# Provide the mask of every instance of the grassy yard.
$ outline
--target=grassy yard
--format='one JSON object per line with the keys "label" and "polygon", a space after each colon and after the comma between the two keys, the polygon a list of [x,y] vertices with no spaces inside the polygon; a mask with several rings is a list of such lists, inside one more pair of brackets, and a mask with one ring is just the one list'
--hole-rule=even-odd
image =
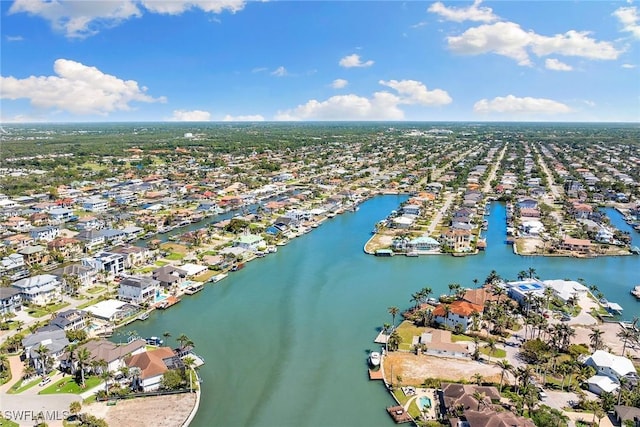
{"label": "grassy yard", "polygon": [[182,260],[185,256],[184,254],[176,252],[171,252],[170,254],[163,258],[170,261],[178,261]]}
{"label": "grassy yard", "polygon": [[212,277],[219,273],[216,271],[208,270],[204,272],[195,277],[194,278],[193,280],[204,283],[208,281]]}
{"label": "grassy yard", "polygon": [[95,299],[90,299],[90,300],[78,306],[77,308],[81,310],[86,308],[97,303],[102,299],[100,298],[93,298]]}
{"label": "grassy yard", "polygon": [[101,292],[105,290],[106,288],[107,287],[99,286],[95,286],[90,288],[85,291],[90,294],[96,294]]}
{"label": "grassy yard", "polygon": [[57,394],[64,393],[79,394],[96,386],[102,382],[101,378],[97,376],[91,376],[85,379],[85,387],[83,388],[75,382],[74,377],[69,376],[62,379],[50,386],[37,393],[42,395],[49,394]]}
{"label": "grassy yard", "polygon": [[160,246],[162,250],[170,252],[180,253],[180,254],[184,255],[188,252],[188,248],[184,245],[182,245],[175,243],[165,243]]}
{"label": "grassy yard", "polygon": [[19,427],[19,424],[18,424],[11,420],[9,420],[1,416],[0,417],[0,427]]}
{"label": "grassy yard", "polygon": [[[40,375],[36,375],[25,381],[19,381],[11,387],[11,389],[6,393],[11,394],[18,394],[23,392],[39,384],[42,379]],[[54,370],[47,375],[51,378],[57,371]]]}
{"label": "grassy yard", "polygon": [[44,307],[33,307],[28,310],[28,314],[33,317],[38,318],[51,314],[69,305],[70,304],[66,302],[56,304],[48,305]]}
{"label": "grassy yard", "polygon": [[412,322],[404,320],[396,329],[398,333],[401,337],[402,341],[399,347],[399,350],[411,350],[411,345],[413,337],[421,335],[425,331],[425,327],[419,327],[415,326]]}
{"label": "grassy yard", "polygon": [[159,267],[162,267],[168,264],[168,262],[159,260],[157,260],[156,262],[155,260],[155,265]]}
{"label": "grassy yard", "polygon": [[[506,357],[506,352],[504,349],[496,348],[492,354],[491,357],[492,360],[498,358],[502,358]],[[489,349],[485,347],[481,344],[480,353],[484,355],[489,356]]]}

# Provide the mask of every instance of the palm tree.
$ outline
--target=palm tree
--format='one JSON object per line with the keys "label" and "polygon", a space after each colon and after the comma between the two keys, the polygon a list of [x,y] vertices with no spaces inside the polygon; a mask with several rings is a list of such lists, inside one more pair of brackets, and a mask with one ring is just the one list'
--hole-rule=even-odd
{"label": "palm tree", "polygon": [[620,331],[618,331],[617,336],[619,338],[623,341],[623,347],[621,355],[624,356],[628,342],[636,343],[637,344],[640,340],[640,336],[638,332],[633,328],[627,328],[622,325]]}
{"label": "palm tree", "polygon": [[47,367],[49,364],[50,355],[49,357],[49,349],[41,343],[37,348],[36,351],[38,355],[38,363],[41,370],[41,375],[47,375]]}
{"label": "palm tree", "polygon": [[472,377],[474,381],[479,386],[481,385],[484,379],[482,375],[480,373],[476,372]]}
{"label": "palm tree", "polygon": [[427,300],[432,293],[433,293],[433,291],[431,287],[426,287],[422,288],[421,292],[424,298],[424,300]]}
{"label": "palm tree", "polygon": [[486,405],[486,393],[482,392],[475,391],[472,396],[473,396],[473,398],[477,400],[478,406],[477,404],[477,409],[478,413],[480,411],[480,407]]}
{"label": "palm tree", "polygon": [[392,325],[395,330],[395,318],[399,311],[398,307],[394,306],[392,306],[388,308],[389,315],[390,313],[392,317]]}
{"label": "palm tree", "polygon": [[81,384],[83,388],[85,385],[85,368],[91,356],[90,351],[86,348],[81,348],[77,353],[77,357],[78,365],[81,375]]}
{"label": "palm tree", "polygon": [[399,347],[402,342],[402,338],[399,333],[395,330],[394,330],[388,338],[387,341],[387,346],[388,350],[392,351],[396,351]]}
{"label": "palm tree", "polygon": [[171,337],[171,333],[169,331],[165,331],[163,334],[163,339],[164,337],[165,341],[170,337]]}
{"label": "palm tree", "polygon": [[450,296],[453,295],[457,295],[458,291],[461,289],[461,285],[457,283],[452,283],[448,285],[448,287],[450,291]]}
{"label": "palm tree", "polygon": [[594,328],[589,336],[591,344],[592,347],[594,351],[603,349],[603,341],[602,337],[604,333],[604,331],[600,329],[596,328]]}
{"label": "palm tree", "polygon": [[451,308],[449,304],[444,304],[443,308],[445,313],[445,326],[449,327],[449,315],[451,312]]}
{"label": "palm tree", "polygon": [[534,278],[534,277],[536,274],[536,270],[534,268],[530,267],[527,269],[527,273],[529,277],[530,278]]}
{"label": "palm tree", "polygon": [[193,367],[195,364],[195,360],[192,356],[188,356],[183,359],[183,362],[189,373],[189,387],[190,393],[192,390],[192,373]]}
{"label": "palm tree", "polygon": [[490,364],[491,360],[491,357],[497,348],[496,345],[496,340],[492,338],[487,339],[487,343],[484,347],[488,349],[488,354],[489,358],[488,361]]}
{"label": "palm tree", "polygon": [[191,341],[187,335],[183,333],[182,333],[178,336],[177,340],[180,345],[180,347],[181,349],[185,347],[187,343]]}
{"label": "palm tree", "polygon": [[522,270],[517,275],[517,279],[519,280],[523,280],[528,277],[528,275],[526,271]]}
{"label": "palm tree", "polygon": [[74,401],[70,403],[69,410],[70,414],[74,415],[79,414],[82,408],[82,405],[80,401]]}
{"label": "palm tree", "polygon": [[501,359],[503,360],[498,360],[496,364],[500,369],[501,367],[501,375],[499,391],[501,392],[505,375],[508,372],[512,372],[512,371],[514,367],[507,359]]}

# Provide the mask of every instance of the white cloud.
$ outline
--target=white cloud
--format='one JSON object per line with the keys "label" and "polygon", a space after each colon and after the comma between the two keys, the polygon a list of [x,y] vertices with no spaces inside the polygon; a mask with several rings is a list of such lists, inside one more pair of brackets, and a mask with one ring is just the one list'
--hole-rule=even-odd
{"label": "white cloud", "polygon": [[413,80],[404,80],[400,81],[394,80],[386,81],[380,80],[379,84],[389,87],[396,90],[400,96],[400,103],[405,104],[417,104],[429,106],[444,105],[449,104],[453,101],[446,91],[440,89],[436,89],[429,91],[423,83]]}
{"label": "white cloud", "polygon": [[24,13],[41,17],[50,22],[55,30],[64,32],[67,37],[76,38],[84,38],[98,33],[100,29],[115,26],[128,19],[142,16],[144,9],[150,13],[179,14],[191,9],[200,9],[206,12],[215,13],[220,13],[226,10],[234,13],[244,8],[245,0],[215,0],[211,1],[197,0],[190,1],[186,0],[118,0],[104,1],[42,0],[15,0],[8,13]]}
{"label": "white cloud", "polygon": [[374,60],[368,60],[364,62],[361,61],[360,55],[356,54],[352,54],[342,58],[339,62],[339,65],[345,68],[360,67],[369,67],[374,64]]}
{"label": "white cloud", "polygon": [[405,114],[397,107],[399,99],[393,95],[387,92],[377,92],[370,98],[358,96],[353,94],[334,96],[324,101],[311,100],[291,110],[279,111],[276,116],[276,120],[294,121],[301,120],[402,120]]}
{"label": "white cloud", "polygon": [[263,116],[261,115],[241,115],[237,116],[225,115],[225,116],[222,121],[229,121],[233,122],[248,121],[252,122],[263,121],[265,120]]}
{"label": "white cloud", "polygon": [[564,63],[557,59],[553,58],[549,58],[545,60],[545,67],[550,70],[559,71],[570,71],[574,69],[569,65]]}
{"label": "white cloud", "polygon": [[632,69],[636,68],[636,65],[632,64],[625,64],[627,63],[621,65],[623,66],[620,67],[627,69]]}
{"label": "white cloud", "polygon": [[621,52],[608,42],[599,42],[589,37],[589,33],[571,30],[563,34],[558,34],[550,37],[537,34],[532,31],[525,31],[518,24],[511,22],[499,22],[471,28],[460,35],[447,37],[448,47],[455,53],[466,55],[475,55],[493,53],[511,58],[517,61],[519,65],[528,66],[532,65],[529,53],[529,49],[539,57],[555,54],[567,56],[575,56],[589,59],[608,60],[616,59]]}
{"label": "white cloud", "polygon": [[481,0],[475,0],[473,5],[467,7],[453,8],[446,7],[443,3],[439,2],[433,3],[428,9],[429,12],[434,13],[440,16],[444,19],[448,21],[460,22],[467,21],[492,22],[497,20],[498,18],[489,7],[480,7]]}
{"label": "white cloud", "polygon": [[29,99],[31,104],[38,108],[63,110],[76,114],[93,114],[106,115],[111,112],[119,110],[131,110],[130,103],[135,101],[140,102],[166,102],[165,97],[153,98],[145,93],[146,87],[140,88],[137,82],[132,80],[123,80],[111,75],[102,72],[94,67],[87,66],[75,61],[64,59],[57,59],[54,64],[54,70],[57,76],[33,76],[23,79],[12,77],[0,77],[0,98],[14,100],[24,98]]}
{"label": "white cloud", "polygon": [[587,104],[587,106],[592,108],[596,106],[597,104],[593,101],[589,100],[585,100],[583,101],[586,106]]}
{"label": "white cloud", "polygon": [[513,95],[509,95],[505,97],[497,97],[492,100],[483,99],[475,103],[473,109],[475,113],[489,114],[490,113],[506,113],[527,114],[531,113],[540,114],[549,114],[568,113],[572,111],[567,105],[550,99],[526,97],[521,98]]}
{"label": "white cloud", "polygon": [[4,38],[9,42],[22,41],[25,39],[21,36],[10,36],[8,35]]}
{"label": "white cloud", "polygon": [[312,100],[293,109],[278,112],[275,120],[404,120],[404,111],[399,108],[400,105],[412,105],[416,104],[428,106],[433,106],[449,104],[452,100],[445,91],[438,89],[428,91],[425,85],[419,81],[409,80],[394,80],[386,81],[380,80],[379,84],[395,89],[399,94],[393,94],[386,91],[375,92],[370,98],[360,96],[353,94],[334,96],[324,101]]}
{"label": "white cloud", "polygon": [[275,70],[270,73],[271,75],[279,77],[283,77],[288,75],[288,73],[285,67],[284,66],[280,66]]}
{"label": "white cloud", "polygon": [[172,117],[167,120],[172,121],[198,122],[204,121],[210,121],[211,115],[209,112],[201,110],[174,110]]}
{"label": "white cloud", "polygon": [[331,83],[331,87],[335,89],[340,89],[345,87],[348,85],[348,81],[344,79],[342,79],[338,78],[340,79],[336,79]]}
{"label": "white cloud", "polygon": [[258,73],[268,71],[268,68],[264,67],[256,67],[251,70],[252,73]]}
{"label": "white cloud", "polygon": [[637,9],[634,5],[634,7],[622,7],[613,12],[613,15],[618,18],[618,19],[623,26],[623,31],[631,33],[633,37],[640,39],[640,17],[638,14]]}
{"label": "white cloud", "polygon": [[245,0],[144,0],[140,3],[149,11],[155,13],[177,15],[192,9],[200,9],[205,12],[218,14],[227,11],[234,13],[243,9],[245,4]]}

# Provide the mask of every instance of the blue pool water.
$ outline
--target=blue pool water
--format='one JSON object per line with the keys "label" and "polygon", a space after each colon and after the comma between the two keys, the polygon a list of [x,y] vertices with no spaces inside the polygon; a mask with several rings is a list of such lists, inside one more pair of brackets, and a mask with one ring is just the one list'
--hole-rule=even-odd
{"label": "blue pool water", "polygon": [[432,404],[432,402],[430,398],[428,397],[420,397],[419,400],[418,404],[419,408],[421,411],[425,409],[426,408],[431,408]]}

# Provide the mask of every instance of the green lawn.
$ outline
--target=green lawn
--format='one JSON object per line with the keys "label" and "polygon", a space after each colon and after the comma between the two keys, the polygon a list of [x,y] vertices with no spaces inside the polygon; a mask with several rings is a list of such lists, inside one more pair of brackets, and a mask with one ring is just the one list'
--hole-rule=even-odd
{"label": "green lawn", "polygon": [[79,305],[77,308],[80,309],[84,309],[99,302],[100,300],[100,298],[94,298],[96,299],[91,299],[88,301],[84,303]]}
{"label": "green lawn", "polygon": [[[496,348],[491,356],[492,361],[496,358],[502,358],[506,357],[506,351],[502,349],[498,348]],[[489,356],[489,349],[485,347],[481,344],[480,353],[485,354],[483,355]]]}
{"label": "green lawn", "polygon": [[107,287],[99,286],[95,286],[88,289],[87,288],[87,293],[92,294],[96,294],[101,292],[105,290],[106,288]]}
{"label": "green lawn", "polygon": [[473,338],[469,336],[465,335],[457,334],[453,334],[452,332],[451,339],[452,342],[469,341],[473,341]]}
{"label": "green lawn", "polygon": [[411,345],[413,337],[421,335],[425,331],[425,327],[419,327],[415,326],[412,322],[404,320],[396,329],[396,330],[401,337],[402,341],[399,347],[399,350],[411,350]]}
{"label": "green lawn", "polygon": [[168,264],[168,262],[159,260],[157,260],[156,262],[155,260],[155,265],[161,267],[162,267]]}
{"label": "green lawn", "polygon": [[0,427],[19,427],[19,424],[16,423],[11,420],[8,420],[1,416],[0,417]]}
{"label": "green lawn", "polygon": [[185,255],[177,252],[173,252],[164,258],[171,261],[178,261],[183,259]]}
{"label": "green lawn", "polygon": [[[40,375],[36,375],[26,382],[20,381],[13,385],[7,393],[10,394],[18,394],[23,392],[35,386],[40,383],[41,379]],[[56,371],[52,371],[48,376],[52,376]]]}
{"label": "green lawn", "polygon": [[69,305],[70,304],[66,302],[56,304],[48,305],[45,307],[34,307],[29,309],[28,314],[33,317],[37,318],[45,316],[57,311]]}
{"label": "green lawn", "polygon": [[64,393],[79,394],[83,392],[96,386],[102,382],[101,378],[97,376],[91,376],[85,379],[85,386],[86,387],[82,388],[75,382],[74,377],[69,376],[62,379],[39,392],[38,394],[44,395],[47,394],[55,394]]}

